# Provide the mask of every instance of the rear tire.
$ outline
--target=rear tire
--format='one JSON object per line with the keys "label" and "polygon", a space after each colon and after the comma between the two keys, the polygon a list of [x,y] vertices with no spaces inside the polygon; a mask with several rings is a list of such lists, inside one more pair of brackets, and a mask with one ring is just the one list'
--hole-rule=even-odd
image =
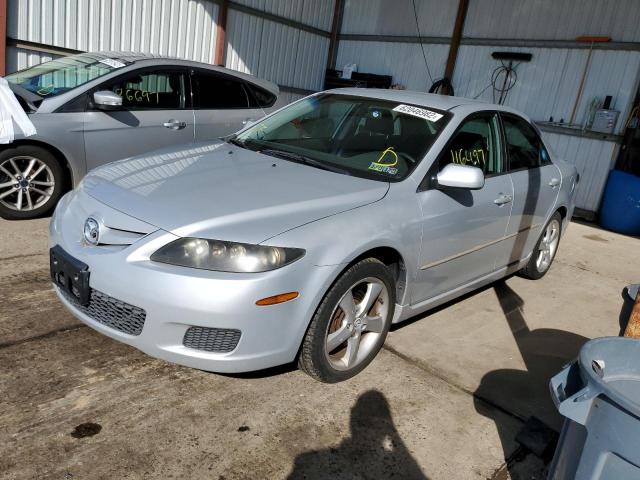
{"label": "rear tire", "polygon": [[562,226],[562,218],[559,212],[556,212],[550,219],[543,229],[527,264],[519,273],[522,277],[534,280],[542,278],[549,270],[557,252],[559,245]]}
{"label": "rear tire", "polygon": [[391,270],[382,262],[373,258],[368,258],[357,263],[342,274],[326,294],[313,317],[302,344],[298,364],[300,369],[321,382],[334,383],[349,379],[364,369],[375,357],[382,347],[391,324],[395,306],[395,282]]}
{"label": "rear tire", "polygon": [[0,151],[0,217],[11,220],[36,218],[51,213],[64,192],[66,176],[63,168],[53,154],[44,148],[30,145],[20,145]]}

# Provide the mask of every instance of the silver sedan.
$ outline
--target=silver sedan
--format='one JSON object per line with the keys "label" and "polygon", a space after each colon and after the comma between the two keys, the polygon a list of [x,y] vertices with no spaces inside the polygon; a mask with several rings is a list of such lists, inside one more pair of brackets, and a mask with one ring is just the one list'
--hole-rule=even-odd
{"label": "silver sedan", "polygon": [[575,168],[552,156],[528,118],[508,108],[457,98],[402,91],[346,89],[319,93],[292,104],[223,141],[165,150],[97,168],[59,204],[50,224],[51,276],[60,300],[78,318],[96,330],[158,358],[209,371],[236,372],[261,369],[294,361],[314,378],[326,382],[343,381],[364,369],[380,351],[390,326],[514,272],[535,280],[548,272],[573,211],[577,176]]}
{"label": "silver sedan", "polygon": [[270,82],[224,68],[196,62],[137,53],[115,52],[95,52],[69,56],[43,63],[7,76],[8,83],[36,128],[37,135],[25,138],[19,135],[12,144],[0,146],[0,216],[10,219],[32,218],[50,213],[61,196],[80,181],[87,171],[111,161],[140,154],[160,148],[202,141],[233,133],[270,112],[278,97],[278,87]]}

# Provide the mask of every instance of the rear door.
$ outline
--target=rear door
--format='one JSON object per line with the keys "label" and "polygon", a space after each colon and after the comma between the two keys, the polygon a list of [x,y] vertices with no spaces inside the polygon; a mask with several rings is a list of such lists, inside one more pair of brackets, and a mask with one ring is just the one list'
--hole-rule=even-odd
{"label": "rear door", "polygon": [[531,252],[549,215],[554,207],[560,187],[561,177],[559,169],[551,162],[550,157],[538,133],[527,121],[517,116],[501,113],[503,132],[508,159],[509,171],[514,187],[514,194],[511,218],[507,233],[509,240],[499,259],[499,267],[515,263],[524,258]]}
{"label": "rear door", "polygon": [[[498,254],[504,247],[505,235],[511,212],[511,197],[513,193],[511,181],[506,171],[504,157],[500,142],[499,118],[495,112],[484,112],[467,117],[463,122],[439,156],[438,160],[418,192],[418,199],[423,212],[423,236],[419,268],[412,297],[412,303],[418,303],[475,281],[493,272]],[[431,178],[450,163],[477,166],[485,172],[485,185],[479,190],[428,187]]]}
{"label": "rear door", "polygon": [[111,90],[123,97],[123,109],[116,111],[100,111],[90,104],[86,116],[84,133],[87,163],[87,168],[91,169],[108,162],[144,153],[164,147],[194,142],[194,118],[189,99],[188,78],[188,70],[179,68],[160,66],[128,72],[99,86],[93,91]]}
{"label": "rear door", "polygon": [[202,141],[212,140],[236,132],[248,124],[264,116],[264,111],[257,104],[251,92],[243,81],[230,75],[201,69],[193,69],[191,73],[191,82],[193,89],[194,112],[195,118],[195,141]]}

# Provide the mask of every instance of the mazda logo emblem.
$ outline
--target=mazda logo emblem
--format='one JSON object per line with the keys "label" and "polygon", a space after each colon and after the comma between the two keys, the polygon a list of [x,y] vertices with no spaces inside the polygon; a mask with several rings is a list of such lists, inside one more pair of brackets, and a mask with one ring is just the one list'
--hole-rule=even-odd
{"label": "mazda logo emblem", "polygon": [[96,245],[99,243],[100,229],[99,223],[95,219],[91,218],[87,218],[84,224],[84,238],[89,244]]}

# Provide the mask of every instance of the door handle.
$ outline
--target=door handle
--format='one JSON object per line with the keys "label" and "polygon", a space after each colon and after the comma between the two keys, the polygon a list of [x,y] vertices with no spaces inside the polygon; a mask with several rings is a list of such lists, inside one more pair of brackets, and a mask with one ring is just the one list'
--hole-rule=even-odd
{"label": "door handle", "polygon": [[548,185],[554,188],[559,185],[560,185],[560,179],[554,177],[549,181]]}
{"label": "door handle", "polygon": [[507,194],[501,194],[498,198],[494,200],[494,204],[501,206],[508,203],[512,202],[513,199],[511,195]]}
{"label": "door handle", "polygon": [[174,130],[178,130],[183,129],[186,127],[186,122],[173,119],[163,123],[163,126],[170,129]]}

